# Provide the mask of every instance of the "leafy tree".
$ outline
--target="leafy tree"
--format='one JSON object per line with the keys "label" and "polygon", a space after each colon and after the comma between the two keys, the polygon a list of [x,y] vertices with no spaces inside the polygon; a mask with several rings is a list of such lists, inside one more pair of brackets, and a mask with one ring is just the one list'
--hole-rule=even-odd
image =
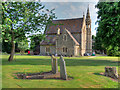
{"label": "leafy tree", "polygon": [[36,46],[38,46],[39,45],[41,41],[45,39],[45,34],[38,34],[30,36],[31,44],[30,45],[30,49],[34,50]]}
{"label": "leafy tree", "polygon": [[93,34],[92,36],[92,40],[95,40],[95,36]]}
{"label": "leafy tree", "polygon": [[[6,53],[10,54],[12,46],[10,41],[7,41],[7,42],[4,40],[2,40],[2,52],[6,52]],[[18,47],[18,43],[16,41],[15,46],[15,51],[19,52],[17,51],[19,51]]]}
{"label": "leafy tree", "polygon": [[96,36],[92,35],[92,49],[95,50],[95,37]]}
{"label": "leafy tree", "polygon": [[120,55],[120,33],[119,35],[120,31],[120,1],[118,2],[98,2],[98,5],[97,3],[96,8],[98,8],[99,9],[97,13],[98,13],[98,22],[97,20],[99,27],[98,25],[96,39],[96,45],[97,43],[96,47],[99,47],[99,44],[101,48],[98,49],[105,48],[105,51],[106,49],[108,55]]}
{"label": "leafy tree", "polygon": [[15,50],[15,42],[22,40],[24,40],[26,38],[26,34],[27,34],[40,31],[44,29],[44,27],[50,23],[51,23],[52,19],[55,18],[55,13],[53,13],[53,10],[51,10],[45,9],[45,5],[44,7],[40,2],[2,2],[2,35],[3,40],[5,40],[11,42],[12,47],[10,56],[8,60],[8,61],[12,61],[13,59],[14,54]]}
{"label": "leafy tree", "polygon": [[12,45],[11,47],[11,42],[5,42],[3,39],[2,44],[2,52],[10,53],[11,51]]}
{"label": "leafy tree", "polygon": [[27,40],[23,40],[19,42],[18,43],[18,48],[20,49],[20,53],[23,54],[24,54],[25,50],[29,49],[28,44],[28,40],[26,39]]}
{"label": "leafy tree", "polygon": [[102,51],[106,51],[103,43],[102,44],[102,39],[97,32],[95,39],[94,48],[94,50],[100,50],[102,53]]}

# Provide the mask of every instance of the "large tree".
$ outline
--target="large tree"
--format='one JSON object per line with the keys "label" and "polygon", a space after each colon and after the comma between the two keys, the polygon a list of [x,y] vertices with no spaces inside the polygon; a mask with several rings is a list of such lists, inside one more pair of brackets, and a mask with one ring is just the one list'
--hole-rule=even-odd
{"label": "large tree", "polygon": [[24,40],[26,38],[26,34],[29,34],[31,31],[31,33],[41,31],[47,24],[51,23],[52,19],[55,17],[55,13],[53,13],[53,10],[51,10],[45,9],[45,5],[44,7],[40,2],[2,2],[2,33],[3,39],[7,40],[5,41],[10,41],[12,46],[11,53],[9,58],[8,61],[12,61],[13,59],[14,54],[15,50],[15,42],[17,42],[17,40]]}
{"label": "large tree", "polygon": [[35,47],[41,44],[40,43],[40,42],[45,39],[45,34],[41,34],[43,33],[39,34],[29,36],[31,41],[30,46],[30,50],[31,48],[34,52]]}
{"label": "large tree", "polygon": [[95,6],[98,8],[98,13],[97,11],[98,15],[98,25],[96,37],[96,44],[100,45],[99,48],[100,46],[102,50],[103,49],[105,48],[107,52],[108,55],[119,55],[120,53],[120,33],[119,35],[120,31],[120,1],[118,2],[97,2],[99,3]]}

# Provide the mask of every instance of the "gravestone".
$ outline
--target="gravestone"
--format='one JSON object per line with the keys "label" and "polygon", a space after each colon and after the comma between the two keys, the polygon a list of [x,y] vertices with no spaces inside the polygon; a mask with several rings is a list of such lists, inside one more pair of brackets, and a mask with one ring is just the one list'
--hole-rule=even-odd
{"label": "gravestone", "polygon": [[57,57],[56,59],[54,56],[54,55],[51,56],[52,64],[52,71],[55,75],[58,71]]}
{"label": "gravestone", "polygon": [[105,67],[105,71],[104,75],[115,79],[118,79],[118,75],[116,69],[116,67],[111,67],[107,66],[109,67]]}
{"label": "gravestone", "polygon": [[66,80],[67,80],[67,76],[66,69],[65,62],[62,55],[61,57],[60,55],[60,78]]}

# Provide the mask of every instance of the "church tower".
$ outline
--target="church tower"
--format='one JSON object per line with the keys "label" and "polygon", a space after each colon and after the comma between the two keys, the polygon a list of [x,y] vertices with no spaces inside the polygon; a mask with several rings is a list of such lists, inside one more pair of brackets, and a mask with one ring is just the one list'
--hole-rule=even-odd
{"label": "church tower", "polygon": [[88,7],[86,17],[86,52],[88,53],[92,53],[92,41],[91,28],[91,22],[89,10],[89,5]]}

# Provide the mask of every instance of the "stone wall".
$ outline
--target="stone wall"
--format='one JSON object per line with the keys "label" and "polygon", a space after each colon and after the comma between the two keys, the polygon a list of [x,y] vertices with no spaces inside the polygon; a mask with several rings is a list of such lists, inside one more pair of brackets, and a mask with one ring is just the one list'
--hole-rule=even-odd
{"label": "stone wall", "polygon": [[86,27],[85,20],[84,18],[83,24],[81,37],[81,54],[80,52],[81,56],[84,56],[84,53],[86,53]]}
{"label": "stone wall", "polygon": [[92,37],[91,32],[91,28],[86,28],[87,33],[86,34],[86,40],[87,38],[86,43],[86,52],[88,53],[92,53]]}
{"label": "stone wall", "polygon": [[[43,55],[47,55],[48,54],[49,55],[54,54],[55,56],[56,50],[56,46],[40,46],[40,54]],[[46,47],[50,47],[50,52],[46,52]]]}
{"label": "stone wall", "polygon": [[46,54],[45,47],[47,46],[40,46],[40,55],[45,55]]}
{"label": "stone wall", "polygon": [[[71,56],[72,55],[73,57],[74,53],[74,46],[75,44],[73,40],[72,39],[64,29],[64,32],[59,36],[58,37],[56,43],[57,48],[56,46],[57,50],[57,54],[59,55],[61,55],[66,56],[64,55],[68,56]],[[63,47],[67,47],[67,52],[63,52]],[[63,36],[66,35],[67,35],[67,39],[65,40],[63,40]]]}
{"label": "stone wall", "polygon": [[74,46],[74,56],[79,56],[80,54],[80,47],[78,46]]}

